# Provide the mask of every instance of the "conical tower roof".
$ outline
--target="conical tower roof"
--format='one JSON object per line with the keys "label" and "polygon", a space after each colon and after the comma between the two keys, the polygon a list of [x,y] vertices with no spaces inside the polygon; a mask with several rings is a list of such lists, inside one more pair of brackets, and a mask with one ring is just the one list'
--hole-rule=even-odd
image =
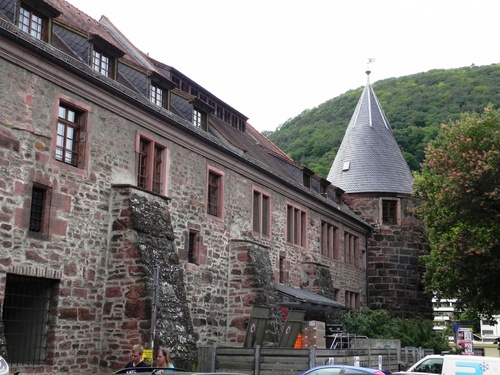
{"label": "conical tower roof", "polygon": [[327,178],[331,183],[349,193],[363,193],[367,192],[412,194],[413,181],[412,174],[394,137],[389,123],[371,86],[369,79],[370,71],[367,71],[367,84],[359,100]]}

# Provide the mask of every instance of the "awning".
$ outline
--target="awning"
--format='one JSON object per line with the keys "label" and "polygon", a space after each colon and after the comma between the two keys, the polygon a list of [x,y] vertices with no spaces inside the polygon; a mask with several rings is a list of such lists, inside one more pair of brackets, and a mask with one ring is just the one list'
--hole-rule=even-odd
{"label": "awning", "polygon": [[323,311],[335,309],[341,309],[345,308],[345,305],[336,301],[314,293],[304,289],[296,288],[279,284],[275,284],[275,287],[278,292],[284,296],[284,299],[282,305],[290,308],[311,311]]}

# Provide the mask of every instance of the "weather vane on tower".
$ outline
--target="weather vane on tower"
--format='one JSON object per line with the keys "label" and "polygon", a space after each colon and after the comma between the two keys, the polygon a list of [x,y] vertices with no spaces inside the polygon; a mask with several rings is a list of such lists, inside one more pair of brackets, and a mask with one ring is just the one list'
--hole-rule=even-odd
{"label": "weather vane on tower", "polygon": [[368,58],[367,64],[367,68],[366,73],[369,74],[371,73],[370,66],[371,63],[375,62],[375,58]]}

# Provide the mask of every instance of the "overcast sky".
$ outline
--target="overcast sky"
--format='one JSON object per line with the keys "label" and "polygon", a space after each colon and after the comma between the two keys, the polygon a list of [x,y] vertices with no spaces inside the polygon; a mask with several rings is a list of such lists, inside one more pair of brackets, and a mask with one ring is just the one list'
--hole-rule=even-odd
{"label": "overcast sky", "polygon": [[216,96],[248,117],[248,122],[260,131],[272,130],[289,119],[347,91],[365,85],[368,58],[376,59],[371,65],[370,83],[386,78],[403,76],[435,69],[446,69],[500,63],[500,0],[219,0],[69,0],[70,3],[97,20],[104,15],[127,36],[132,43],[152,57],[179,70]]}

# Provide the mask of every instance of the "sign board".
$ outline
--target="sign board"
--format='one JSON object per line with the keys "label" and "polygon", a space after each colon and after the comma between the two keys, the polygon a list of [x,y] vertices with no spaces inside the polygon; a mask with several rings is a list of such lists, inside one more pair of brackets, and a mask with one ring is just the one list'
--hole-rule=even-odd
{"label": "sign board", "polygon": [[261,306],[253,306],[251,316],[247,327],[245,339],[243,347],[246,348],[251,348],[257,345],[262,345],[264,340],[265,334],[267,327],[268,319],[270,315],[270,308]]}
{"label": "sign board", "polygon": [[142,359],[151,366],[153,365],[153,351],[150,349],[144,349],[143,351],[143,355]]}
{"label": "sign board", "polygon": [[303,320],[305,316],[305,311],[292,310],[288,313],[287,320],[279,341],[278,347],[283,348],[293,348],[296,341],[297,336],[300,332]]}
{"label": "sign board", "polygon": [[473,338],[472,331],[468,328],[460,328],[457,332],[457,345],[461,348],[463,349],[463,354],[466,355],[472,355],[474,354],[473,347]]}

